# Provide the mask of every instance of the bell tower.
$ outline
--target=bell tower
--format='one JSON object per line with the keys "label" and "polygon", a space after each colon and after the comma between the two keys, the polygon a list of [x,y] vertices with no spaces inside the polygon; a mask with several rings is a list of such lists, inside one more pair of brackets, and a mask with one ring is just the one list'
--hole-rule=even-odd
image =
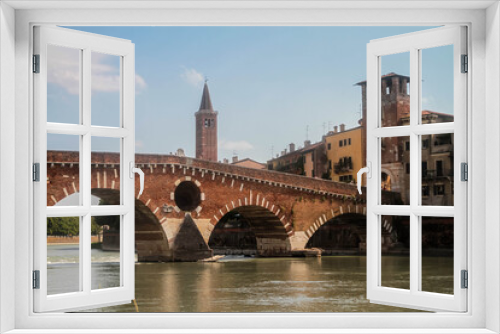
{"label": "bell tower", "polygon": [[216,162],[218,161],[217,123],[218,112],[214,111],[211,100],[207,82],[205,80],[201,102],[199,110],[195,113],[196,125],[196,158]]}

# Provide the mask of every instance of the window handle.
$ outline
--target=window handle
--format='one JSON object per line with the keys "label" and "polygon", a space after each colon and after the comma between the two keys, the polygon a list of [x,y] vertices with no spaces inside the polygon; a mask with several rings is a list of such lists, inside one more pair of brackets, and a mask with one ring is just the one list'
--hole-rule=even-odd
{"label": "window handle", "polygon": [[359,194],[362,194],[361,186],[362,174],[365,173],[367,174],[367,178],[371,178],[371,162],[367,162],[367,167],[364,167],[360,169],[357,173],[357,187]]}
{"label": "window handle", "polygon": [[140,188],[139,195],[142,195],[144,188],[144,172],[139,168],[134,167],[134,162],[130,162],[130,178],[134,179],[134,173],[136,173],[139,175],[140,181]]}

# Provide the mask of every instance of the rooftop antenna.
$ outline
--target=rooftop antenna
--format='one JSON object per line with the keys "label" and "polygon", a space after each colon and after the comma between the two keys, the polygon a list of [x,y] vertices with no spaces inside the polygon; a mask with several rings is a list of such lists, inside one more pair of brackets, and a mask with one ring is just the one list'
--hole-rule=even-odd
{"label": "rooftop antenna", "polygon": [[309,129],[309,125],[306,125],[306,140],[310,139],[308,137]]}
{"label": "rooftop antenna", "polygon": [[271,158],[274,158],[274,145],[272,145],[271,148]]}
{"label": "rooftop antenna", "polygon": [[326,134],[326,122],[323,122],[323,134]]}
{"label": "rooftop antenna", "polygon": [[360,120],[358,119],[363,117],[362,110],[362,106],[363,105],[359,104],[359,111],[358,111],[354,113],[356,120]]}
{"label": "rooftop antenna", "polygon": [[331,121],[328,121],[328,131],[331,131],[332,123]]}

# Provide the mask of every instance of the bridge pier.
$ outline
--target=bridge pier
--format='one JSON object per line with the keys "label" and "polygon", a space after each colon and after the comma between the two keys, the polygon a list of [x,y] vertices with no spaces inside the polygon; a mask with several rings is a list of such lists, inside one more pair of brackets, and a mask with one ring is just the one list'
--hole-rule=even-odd
{"label": "bridge pier", "polygon": [[213,257],[213,250],[211,250],[202,235],[197,225],[190,214],[186,214],[184,219],[179,227],[178,232],[172,245],[173,255],[173,260],[183,262],[194,262],[203,259]]}
{"label": "bridge pier", "polygon": [[257,245],[257,255],[261,257],[274,257],[291,256],[291,247],[290,243],[287,243],[285,239],[268,238],[256,237]]}

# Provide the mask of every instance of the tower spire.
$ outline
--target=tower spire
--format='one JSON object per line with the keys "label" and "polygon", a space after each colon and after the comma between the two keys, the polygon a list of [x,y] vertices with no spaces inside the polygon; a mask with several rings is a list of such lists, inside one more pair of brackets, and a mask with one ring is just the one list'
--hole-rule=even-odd
{"label": "tower spire", "polygon": [[217,149],[218,149],[217,142],[217,119],[218,113],[214,111],[207,83],[205,80],[199,111],[195,113],[196,123],[196,158],[216,162],[218,158]]}
{"label": "tower spire", "polygon": [[199,110],[202,111],[209,111],[214,112],[212,104],[208,87],[207,82],[209,80],[205,80],[205,82],[202,97]]}

